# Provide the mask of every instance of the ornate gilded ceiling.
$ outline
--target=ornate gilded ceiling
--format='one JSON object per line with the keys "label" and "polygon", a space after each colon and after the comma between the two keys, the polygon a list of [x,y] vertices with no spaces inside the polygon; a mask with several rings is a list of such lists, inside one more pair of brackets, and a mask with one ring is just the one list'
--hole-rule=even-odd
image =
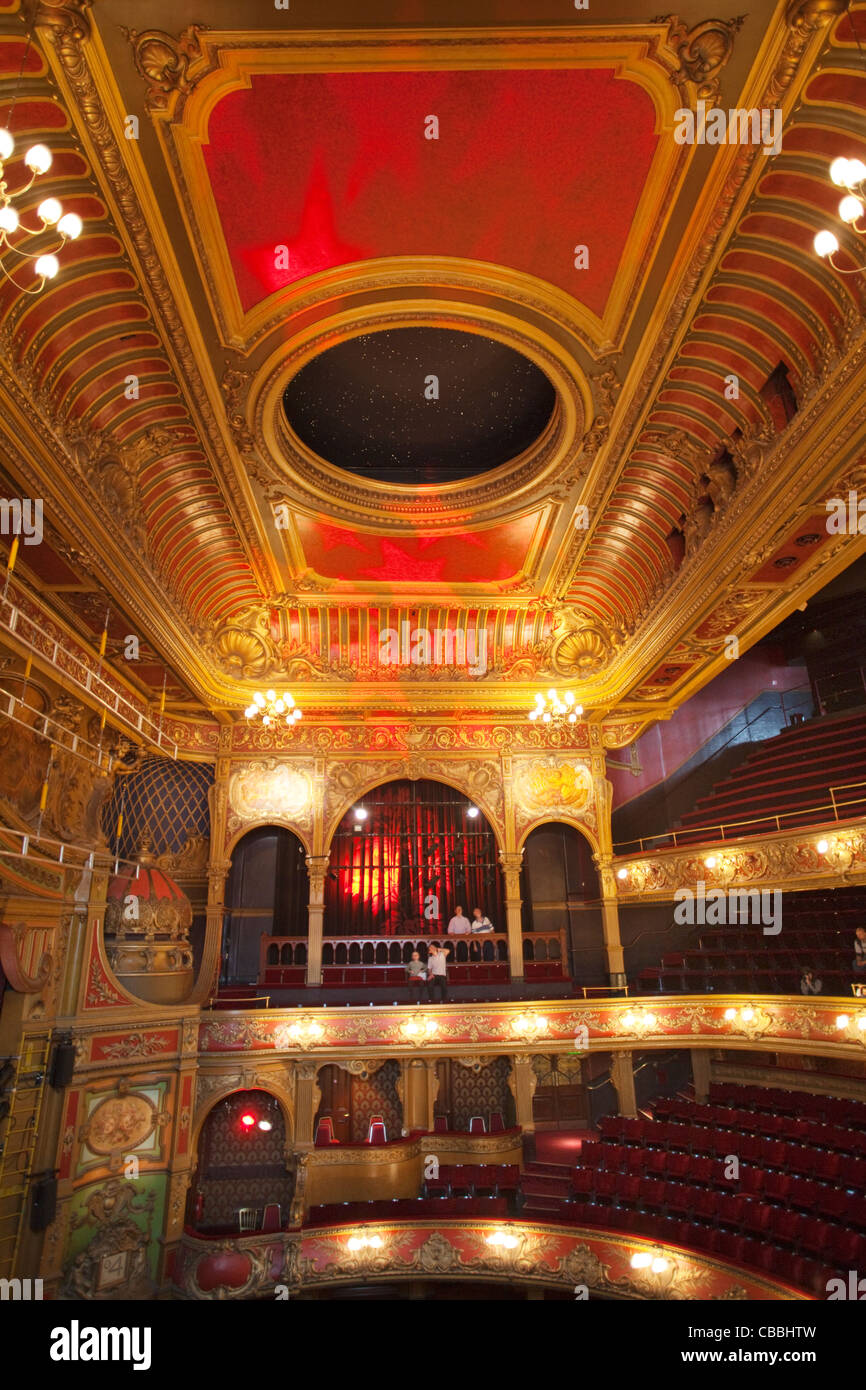
{"label": "ornate gilded ceiling", "polygon": [[[595,720],[611,715],[634,728],[668,713],[721,669],[730,634],[747,648],[863,551],[863,537],[827,535],[824,501],[864,481],[864,278],[840,275],[811,252],[814,232],[834,224],[845,269],[855,266],[854,236],[838,223],[826,166],[839,153],[866,159],[866,7],[829,0],[786,0],[757,14],[714,19],[693,4],[660,21],[646,5],[609,5],[546,28],[527,26],[526,5],[461,7],[460,28],[399,30],[386,4],[366,6],[364,21],[335,9],[332,31],[307,31],[293,9],[257,29],[237,0],[205,6],[108,0],[42,0],[29,51],[27,14],[0,0],[0,94],[15,136],[49,144],[55,161],[42,186],[84,219],[84,235],[64,251],[61,275],[31,299],[0,286],[3,415],[8,488],[46,499],[46,541],[31,554],[23,546],[15,578],[42,594],[69,632],[92,642],[111,603],[115,671],[147,701],[166,687],[170,710],[235,718],[257,682],[292,682],[311,713],[521,713],[543,681],[568,679]],[[437,481],[388,482],[363,465],[387,437],[388,412],[364,419],[291,428],[282,401],[306,371],[328,384],[323,353],[353,354],[377,332],[445,330],[518,353],[544,375],[556,397],[547,423],[481,471],[472,463]],[[698,103],[782,112],[781,152],[753,144],[679,144],[677,113]],[[383,638],[404,628],[444,634],[438,662],[383,662]],[[123,633],[138,632],[148,659],[122,663]]]}

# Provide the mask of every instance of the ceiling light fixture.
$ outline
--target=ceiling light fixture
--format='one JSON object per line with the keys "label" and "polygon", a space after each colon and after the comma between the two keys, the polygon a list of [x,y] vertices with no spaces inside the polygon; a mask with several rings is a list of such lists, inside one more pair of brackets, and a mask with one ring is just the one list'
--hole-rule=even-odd
{"label": "ceiling light fixture", "polygon": [[535,698],[535,704],[528,714],[528,720],[559,726],[566,724],[575,724],[583,712],[583,706],[577,704],[573,692],[567,691],[561,696],[555,689],[550,688],[546,694],[538,693]]}
{"label": "ceiling light fixture", "polygon": [[[831,162],[829,172],[831,180],[837,187],[845,189],[846,193],[839,203],[838,217],[858,235],[866,235],[866,225],[858,225],[866,213],[866,165],[860,159],[840,157]],[[842,269],[832,260],[839,248],[839,240],[831,230],[823,229],[816,234],[813,243],[815,253],[822,259],[826,259],[839,274],[857,274],[866,272],[866,265],[849,270]]]}
{"label": "ceiling light fixture", "polygon": [[[7,280],[22,293],[35,295],[43,289],[47,281],[55,278],[61,268],[56,254],[70,240],[76,240],[84,225],[76,213],[64,213],[59,201],[52,197],[44,199],[37,207],[36,214],[40,225],[31,227],[22,222],[18,212],[12,204],[12,197],[20,198],[32,188],[37,179],[52,166],[52,154],[45,145],[37,144],[29,148],[23,156],[23,163],[30,172],[29,179],[12,193],[7,188],[5,165],[15,152],[15,141],[8,129],[0,128],[0,254],[7,252],[31,263],[38,282],[32,286],[21,285],[0,258],[0,270]],[[30,252],[23,248],[29,243],[23,238],[38,238],[54,227],[61,240],[51,248]]]}
{"label": "ceiling light fixture", "polygon": [[293,697],[287,692],[279,695],[273,690],[269,690],[264,693],[257,692],[253,695],[251,704],[244,710],[245,718],[251,723],[260,722],[264,727],[268,727],[284,718],[287,725],[292,726],[302,717],[302,711],[295,704]]}

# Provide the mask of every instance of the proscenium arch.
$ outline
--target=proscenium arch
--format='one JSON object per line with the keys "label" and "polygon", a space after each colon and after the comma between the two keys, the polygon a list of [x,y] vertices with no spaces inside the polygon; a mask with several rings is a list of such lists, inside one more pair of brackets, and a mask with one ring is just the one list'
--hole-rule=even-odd
{"label": "proscenium arch", "polygon": [[330,856],[336,830],[350,809],[372,791],[380,787],[403,781],[432,781],[448,787],[466,797],[477,806],[486,819],[496,843],[497,852],[502,853],[506,847],[505,829],[482,796],[469,787],[460,785],[456,780],[438,774],[424,777],[409,777],[408,773],[391,773],[386,776],[372,776],[369,782],[361,784],[342,804],[324,828],[322,856]]}

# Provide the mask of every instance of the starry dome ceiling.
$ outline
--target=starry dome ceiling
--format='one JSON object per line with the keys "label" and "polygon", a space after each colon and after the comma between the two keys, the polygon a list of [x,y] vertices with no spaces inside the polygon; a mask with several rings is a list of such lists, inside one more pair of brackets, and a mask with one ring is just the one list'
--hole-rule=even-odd
{"label": "starry dome ceiling", "polygon": [[384,330],[358,336],[326,350],[300,370],[285,389],[284,405],[287,421],[303,442],[324,460],[363,478],[399,484],[442,484],[476,476],[518,457],[540,436],[552,416],[556,391],[544,373],[523,355],[495,340],[473,333],[424,326]]}

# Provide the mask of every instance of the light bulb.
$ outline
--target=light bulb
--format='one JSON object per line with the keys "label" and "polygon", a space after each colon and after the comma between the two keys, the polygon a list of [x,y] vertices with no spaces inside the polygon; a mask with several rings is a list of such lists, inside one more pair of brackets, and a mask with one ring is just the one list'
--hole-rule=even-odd
{"label": "light bulb", "polygon": [[273,702],[276,698],[276,694],[274,690],[268,690],[266,693],[267,700]]}
{"label": "light bulb", "polygon": [[44,174],[51,167],[52,161],[51,151],[44,145],[38,144],[33,146],[25,153],[24,162],[29,169],[36,175]]}
{"label": "light bulb", "polygon": [[837,239],[833,233],[825,229],[821,231],[815,236],[813,244],[816,253],[820,258],[825,258],[833,254],[838,250],[839,244]]}
{"label": "light bulb", "polygon": [[717,861],[716,857],[710,854],[705,860],[705,866],[710,869],[716,868]]}
{"label": "light bulb", "polygon": [[47,198],[40,203],[37,209],[37,216],[47,225],[53,225],[59,221],[63,214],[62,204],[55,198]]}
{"label": "light bulb", "polygon": [[668,1261],[662,1257],[656,1257],[652,1262],[650,1267],[653,1273],[660,1273],[665,1271],[668,1267]]}
{"label": "light bulb", "polygon": [[543,714],[543,722],[547,723],[551,722],[551,715],[548,711]]}
{"label": "light bulb", "polygon": [[14,140],[10,132],[4,128],[0,128],[0,161],[5,161],[9,159],[14,151]]}
{"label": "light bulb", "polygon": [[541,693],[537,693],[536,698],[536,704],[542,706],[544,703],[544,697]]}
{"label": "light bulb", "polygon": [[285,708],[284,701],[279,697],[275,702],[274,708],[277,713],[283,713]]}
{"label": "light bulb", "polygon": [[572,692],[568,691],[565,695],[565,699],[566,703],[573,706],[575,702],[575,698]]}
{"label": "light bulb", "polygon": [[300,720],[302,716],[302,712],[298,707],[292,712],[292,720],[296,721]]}
{"label": "light bulb", "polygon": [[848,1027],[850,1020],[848,1015],[843,1014],[836,1017],[836,1029],[843,1030]]}
{"label": "light bulb", "polygon": [[548,698],[552,701],[556,699],[556,693],[554,689],[550,689],[547,693]]}
{"label": "light bulb", "polygon": [[17,213],[11,206],[7,205],[0,208],[0,231],[7,233],[12,233],[18,228],[19,222],[19,218]]}
{"label": "light bulb", "polygon": [[848,176],[848,168],[850,161],[844,157],[839,157],[831,163],[829,172],[832,182],[840,187],[848,186],[849,181]]}
{"label": "light bulb", "polygon": [[252,704],[246,708],[244,712],[247,719],[251,719],[256,715],[258,707],[254,704]]}
{"label": "light bulb", "polygon": [[53,279],[59,272],[59,263],[57,259],[54,255],[43,255],[36,260],[34,268],[36,275],[48,280]]}
{"label": "light bulb", "polygon": [[263,716],[262,722],[264,726],[269,726],[271,722],[270,716],[267,714]]}
{"label": "light bulb", "polygon": [[652,1261],[652,1256],[647,1252],[639,1252],[632,1255],[630,1263],[633,1268],[638,1269],[649,1267]]}
{"label": "light bulb", "polygon": [[866,164],[855,158],[847,161],[847,178],[846,183],[848,187],[853,187],[858,185],[866,179]]}
{"label": "light bulb", "polygon": [[853,195],[848,195],[840,201],[838,212],[840,219],[849,224],[855,223],[863,214],[864,209],[863,205],[859,199]]}
{"label": "light bulb", "polygon": [[621,880],[625,880],[628,876],[628,870],[625,868],[620,868],[617,872],[617,877]]}
{"label": "light bulb", "polygon": [[829,843],[825,838],[818,841],[816,848],[819,855],[825,855],[828,851],[829,847]]}
{"label": "light bulb", "polygon": [[74,240],[79,237],[83,229],[82,219],[76,213],[66,213],[60,219],[58,223],[58,231],[69,240]]}
{"label": "light bulb", "polygon": [[726,1009],[724,1015],[725,1020],[730,1021],[735,1020],[736,1016],[736,1011],[733,1007],[729,1007],[731,1008]]}
{"label": "light bulb", "polygon": [[260,708],[264,706],[265,702],[265,698],[260,692],[256,692],[253,697],[256,706]]}
{"label": "light bulb", "polygon": [[528,717],[530,721],[535,721],[538,717],[539,711],[534,708],[529,712]]}
{"label": "light bulb", "polygon": [[577,722],[577,716],[573,711],[568,717],[568,722],[572,723],[572,724]]}

